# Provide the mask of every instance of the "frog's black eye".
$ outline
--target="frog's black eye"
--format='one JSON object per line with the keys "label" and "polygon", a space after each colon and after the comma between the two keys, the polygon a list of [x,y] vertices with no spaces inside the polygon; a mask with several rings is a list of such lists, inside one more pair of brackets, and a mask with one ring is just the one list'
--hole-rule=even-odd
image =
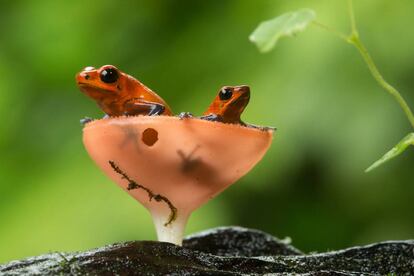
{"label": "frog's black eye", "polygon": [[100,78],[103,82],[108,83],[112,83],[116,82],[119,76],[117,70],[113,68],[108,68],[103,70],[102,70],[100,74]]}
{"label": "frog's black eye", "polygon": [[223,87],[219,93],[219,96],[220,100],[227,100],[231,98],[233,93],[232,94],[232,89],[228,87],[225,87],[224,89]]}

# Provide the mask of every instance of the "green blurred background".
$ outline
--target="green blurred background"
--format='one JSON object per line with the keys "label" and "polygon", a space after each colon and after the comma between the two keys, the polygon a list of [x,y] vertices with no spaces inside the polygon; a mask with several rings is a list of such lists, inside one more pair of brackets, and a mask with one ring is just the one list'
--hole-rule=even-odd
{"label": "green blurred background", "polygon": [[[226,0],[196,1],[191,0],[99,1],[45,1],[1,1],[0,18],[0,180],[0,262],[53,251],[83,250],[119,241],[155,239],[155,232],[149,215],[146,210],[104,176],[87,155],[82,145],[79,119],[85,116],[101,117],[102,113],[92,101],[80,93],[75,84],[74,74],[86,66],[112,64],[136,77],[161,95],[176,112],[187,111],[200,115],[222,85],[249,84],[252,90],[252,98],[242,118],[249,123],[277,126],[278,130],[271,148],[263,160],[244,178],[194,213],[189,222],[186,234],[222,225],[237,225],[260,229],[282,238],[290,235],[294,245],[305,251],[334,249],[384,240],[413,238],[414,224],[413,199],[414,192],[413,173],[414,154],[411,149],[388,164],[368,174],[364,170],[410,131],[408,122],[397,104],[373,80],[356,50],[328,33],[314,27],[292,39],[285,39],[269,54],[260,54],[247,38],[260,21],[291,10],[307,7],[316,10],[319,21],[347,32],[349,28],[345,1],[287,1],[264,0],[250,1]],[[414,62],[413,1],[363,0],[355,3],[356,16],[362,38],[387,80],[400,89],[414,109]]]}

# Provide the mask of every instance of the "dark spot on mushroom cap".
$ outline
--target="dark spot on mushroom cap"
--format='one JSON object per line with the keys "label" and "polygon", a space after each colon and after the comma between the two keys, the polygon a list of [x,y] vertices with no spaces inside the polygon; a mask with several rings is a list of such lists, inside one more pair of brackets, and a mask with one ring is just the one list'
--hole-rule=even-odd
{"label": "dark spot on mushroom cap", "polygon": [[153,146],[158,140],[158,133],[155,129],[151,128],[146,128],[142,134],[142,141],[148,146]]}

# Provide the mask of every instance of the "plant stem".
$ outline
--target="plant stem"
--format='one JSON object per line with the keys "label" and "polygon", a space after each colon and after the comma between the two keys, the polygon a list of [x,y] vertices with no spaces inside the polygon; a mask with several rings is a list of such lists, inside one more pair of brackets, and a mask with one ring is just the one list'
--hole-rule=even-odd
{"label": "plant stem", "polygon": [[351,35],[347,41],[352,44],[356,47],[363,58],[375,80],[390,94],[392,95],[399,104],[405,113],[412,127],[414,128],[414,116],[410,108],[404,99],[398,91],[383,78],[370,55],[364,45],[361,41],[358,36]]}
{"label": "plant stem", "polygon": [[315,20],[311,22],[313,24],[324,30],[329,32],[341,39],[345,41],[348,41],[348,36],[345,34],[331,27],[325,25]]}
{"label": "plant stem", "polygon": [[356,25],[355,17],[354,13],[353,4],[352,0],[348,0],[348,10],[351,23],[351,35],[359,37],[357,36],[359,36]]}
{"label": "plant stem", "polygon": [[360,39],[356,25],[354,13],[353,8],[353,4],[352,0],[348,0],[348,5],[349,15],[351,23],[351,34],[346,41],[355,46],[363,58],[369,69],[372,75],[379,85],[383,87],[388,93],[392,95],[399,104],[405,113],[412,127],[414,128],[414,116],[410,108],[406,102],[397,89],[396,89],[385,80],[379,71],[365,46]]}
{"label": "plant stem", "polygon": [[400,106],[405,113],[412,127],[414,128],[414,116],[410,108],[405,100],[401,95],[398,90],[388,83],[383,77],[376,66],[373,60],[368,51],[360,39],[356,24],[353,8],[353,4],[352,0],[348,0],[349,15],[351,23],[351,34],[348,36],[332,28],[313,20],[313,24],[335,35],[341,39],[353,45],[358,50],[369,69],[371,74],[381,87],[383,87],[387,92],[393,96]]}

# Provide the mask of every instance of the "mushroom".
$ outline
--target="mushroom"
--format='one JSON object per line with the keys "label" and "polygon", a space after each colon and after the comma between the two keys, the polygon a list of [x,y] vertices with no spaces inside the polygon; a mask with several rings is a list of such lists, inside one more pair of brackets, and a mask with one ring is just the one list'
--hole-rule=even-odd
{"label": "mushroom", "polygon": [[83,130],[83,141],[87,151],[91,157],[104,172],[123,189],[147,208],[151,215],[156,229],[158,240],[181,245],[185,226],[190,215],[193,211],[235,182],[249,171],[264,155],[271,143],[273,133],[273,129],[247,127],[239,125],[208,121],[195,118],[182,119],[170,116],[136,116],[132,117],[113,117],[96,120],[86,124]]}

